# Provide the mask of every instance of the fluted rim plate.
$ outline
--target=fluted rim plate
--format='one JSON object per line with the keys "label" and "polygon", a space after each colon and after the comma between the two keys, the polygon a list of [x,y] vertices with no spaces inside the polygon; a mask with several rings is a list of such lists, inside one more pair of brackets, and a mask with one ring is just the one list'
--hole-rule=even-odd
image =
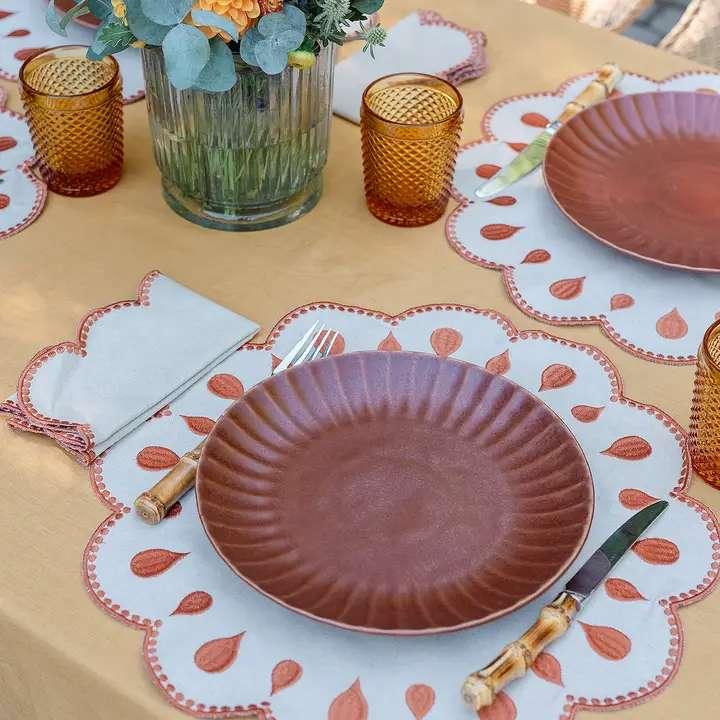
{"label": "fluted rim plate", "polygon": [[681,269],[720,273],[720,244],[717,240],[720,218],[720,96],[701,92],[671,91],[622,95],[586,109],[561,127],[550,142],[544,162],[544,177],[551,197],[566,216],[591,236],[624,253],[652,262]]}
{"label": "fluted rim plate", "polygon": [[308,617],[345,628],[374,633],[413,635],[457,630],[484,623],[519,608],[548,588],[569,566],[582,547],[590,527],[594,501],[591,473],[579,444],[561,419],[535,396],[509,380],[465,362],[408,352],[359,352],[300,365],[258,384],[226,411],[206,440],[197,476],[197,503],[203,526],[216,551],[241,578],[269,598]]}

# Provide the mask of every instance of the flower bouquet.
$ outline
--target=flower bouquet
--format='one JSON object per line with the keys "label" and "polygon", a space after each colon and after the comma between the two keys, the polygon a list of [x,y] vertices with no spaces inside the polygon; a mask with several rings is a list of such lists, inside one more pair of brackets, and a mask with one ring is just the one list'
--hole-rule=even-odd
{"label": "flower bouquet", "polygon": [[95,60],[133,46],[142,48],[154,156],[161,172],[165,197],[171,207],[186,218],[209,227],[234,230],[266,228],[292,221],[313,207],[321,194],[322,170],[326,160],[331,112],[334,47],[346,41],[351,23],[360,23],[358,36],[371,54],[386,41],[385,29],[371,22],[384,0],[114,0],[79,0],[64,14],[59,14],[51,0],[47,12],[48,25],[63,35],[70,20],[92,12],[101,22],[87,56]]}

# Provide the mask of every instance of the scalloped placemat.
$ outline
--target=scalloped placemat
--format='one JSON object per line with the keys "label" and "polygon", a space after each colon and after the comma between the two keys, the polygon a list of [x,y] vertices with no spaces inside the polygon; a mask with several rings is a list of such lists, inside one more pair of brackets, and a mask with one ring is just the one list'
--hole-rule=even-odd
{"label": "scalloped placemat", "polygon": [[421,351],[472,362],[516,381],[537,395],[565,420],[586,453],[595,483],[596,509],[588,541],[567,576],[627,517],[656,498],[670,499],[669,510],[600,587],[568,634],[544,652],[531,674],[510,687],[482,717],[488,720],[568,720],[579,707],[621,708],[651,697],[666,687],[678,669],[683,650],[683,635],[677,608],[702,599],[717,582],[720,557],[717,520],[706,507],[685,495],[689,469],[684,432],[670,417],[654,407],[632,401],[623,394],[621,377],[608,358],[595,348],[536,331],[520,331],[498,312],[454,305],[427,305],[392,316],[377,311],[319,302],[295,310],[277,323],[266,344],[246,345],[175,402],[114,446],[91,467],[91,486],[111,513],[92,534],[84,555],[84,575],[90,597],[116,619],[144,632],[143,654],[149,677],[173,706],[199,717],[220,718],[243,716],[282,720],[325,718],[332,720],[462,720],[474,715],[461,701],[459,689],[466,674],[486,663],[533,621],[541,605],[549,601],[567,578],[531,604],[495,622],[469,630],[426,638],[373,636],[331,627],[289,611],[251,589],[216,555],[199,522],[193,493],[184,497],[158,527],[147,526],[129,511],[133,500],[209,432],[216,418],[246,389],[270,375],[271,369],[316,319],[341,332],[334,353],[365,349]]}
{"label": "scalloped placemat", "polygon": [[[449,216],[446,227],[447,239],[453,249],[467,261],[502,272],[508,294],[518,308],[535,319],[558,325],[596,324],[622,349],[645,360],[678,365],[693,364],[703,333],[720,313],[720,275],[673,269],[628,256],[602,244],[575,226],[554,204],[545,187],[540,169],[508,188],[501,196],[485,201],[475,201],[473,191],[514,157],[590,82],[592,72],[566,81],[556,91],[511,97],[492,105],[482,123],[484,138],[463,147],[458,158],[453,196],[462,204]],[[631,93],[664,90],[720,92],[720,74],[705,72],[685,72],[659,82],[627,72],[616,92]]]}

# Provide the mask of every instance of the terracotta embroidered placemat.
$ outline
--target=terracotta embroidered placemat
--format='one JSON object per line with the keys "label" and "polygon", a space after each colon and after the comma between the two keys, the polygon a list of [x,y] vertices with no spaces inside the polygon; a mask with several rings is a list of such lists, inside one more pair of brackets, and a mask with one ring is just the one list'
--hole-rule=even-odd
{"label": "terracotta embroidered placemat", "polygon": [[483,665],[533,621],[539,608],[557,592],[560,584],[521,610],[483,627],[445,635],[415,638],[370,636],[326,626],[288,611],[250,589],[216,556],[198,520],[194,495],[184,497],[160,526],[146,526],[129,510],[134,498],[210,431],[216,418],[246,389],[269,375],[271,369],[316,319],[341,332],[334,353],[366,349],[421,351],[468,361],[512,379],[532,391],[560,415],[580,441],[593,474],[597,502],[590,537],[568,575],[628,516],[657,497],[671,499],[671,508],[597,592],[567,636],[549,648],[528,677],[510,687],[482,717],[506,720],[521,718],[567,720],[579,707],[623,708],[660,692],[675,675],[683,653],[683,635],[677,608],[703,598],[717,582],[720,555],[717,521],[707,508],[685,495],[689,471],[683,430],[661,410],[625,398],[620,376],[606,356],[596,349],[537,331],[519,331],[497,312],[456,305],[428,305],[388,317],[383,312],[319,302],[293,311],[276,325],[267,344],[246,345],[193,388],[116,445],[90,467],[91,487],[111,512],[89,539],[83,561],[85,584],[92,599],[115,618],[144,632],[143,654],[150,679],[173,705],[199,717],[229,717],[245,714],[267,719],[394,720],[401,718],[459,720],[473,715],[460,699],[459,687],[467,672]]}
{"label": "terracotta embroidered placemat", "polygon": [[[539,320],[560,325],[597,324],[619,347],[643,359],[672,364],[692,364],[703,333],[720,311],[720,275],[672,269],[626,256],[588,236],[563,215],[550,198],[543,181],[542,170],[538,170],[489,201],[473,201],[473,190],[509,161],[591,81],[591,73],[567,80],[556,91],[511,97],[494,104],[482,120],[482,139],[464,146],[459,156],[454,195],[461,204],[449,217],[446,228],[448,243],[466,260],[502,272],[508,294],[521,311]],[[708,72],[686,72],[659,82],[628,72],[616,92],[631,93],[664,90],[720,92],[720,75]]]}
{"label": "terracotta embroidered placemat", "polygon": [[47,193],[46,185],[35,176],[30,169],[34,158],[34,151],[27,124],[22,116],[6,108],[7,93],[0,87],[0,240],[18,232],[34,221],[42,211],[45,204]]}
{"label": "terracotta embroidered placemat", "polygon": [[[67,37],[63,37],[53,32],[47,25],[45,18],[48,0],[0,0],[0,35],[3,39],[0,43],[0,77],[9,80],[17,80],[19,68],[27,58],[39,50],[61,45],[76,43],[91,46],[95,33],[94,29],[71,22],[67,28]],[[139,50],[131,48],[115,56],[119,63],[123,80],[123,95],[126,103],[134,102],[143,98],[145,94],[144,78]]]}

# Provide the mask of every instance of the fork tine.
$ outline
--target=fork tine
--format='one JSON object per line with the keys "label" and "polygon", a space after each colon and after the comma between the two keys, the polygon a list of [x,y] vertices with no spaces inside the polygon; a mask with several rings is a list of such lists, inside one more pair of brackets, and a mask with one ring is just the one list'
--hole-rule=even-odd
{"label": "fork tine", "polygon": [[323,325],[313,336],[313,337],[301,355],[291,363],[291,366],[299,365],[314,358],[317,352],[318,346],[318,340],[322,334],[325,326]]}
{"label": "fork tine", "polygon": [[322,350],[321,349],[320,357],[325,357],[329,356],[331,352],[336,339],[339,334],[339,331],[334,331],[327,344],[323,343],[321,346]]}
{"label": "fork tine", "polygon": [[[290,350],[285,356],[279,365],[275,369],[272,374],[277,374],[283,371],[297,362],[298,359],[307,348],[312,345],[316,336],[316,330],[320,321],[316,321],[305,333],[302,337]],[[326,325],[322,324],[318,332],[323,330]]]}
{"label": "fork tine", "polygon": [[323,349],[326,343],[328,336],[332,333],[331,329],[327,329],[323,335],[318,337],[318,338],[314,344],[314,351],[307,359],[307,361],[311,361],[323,356]]}

